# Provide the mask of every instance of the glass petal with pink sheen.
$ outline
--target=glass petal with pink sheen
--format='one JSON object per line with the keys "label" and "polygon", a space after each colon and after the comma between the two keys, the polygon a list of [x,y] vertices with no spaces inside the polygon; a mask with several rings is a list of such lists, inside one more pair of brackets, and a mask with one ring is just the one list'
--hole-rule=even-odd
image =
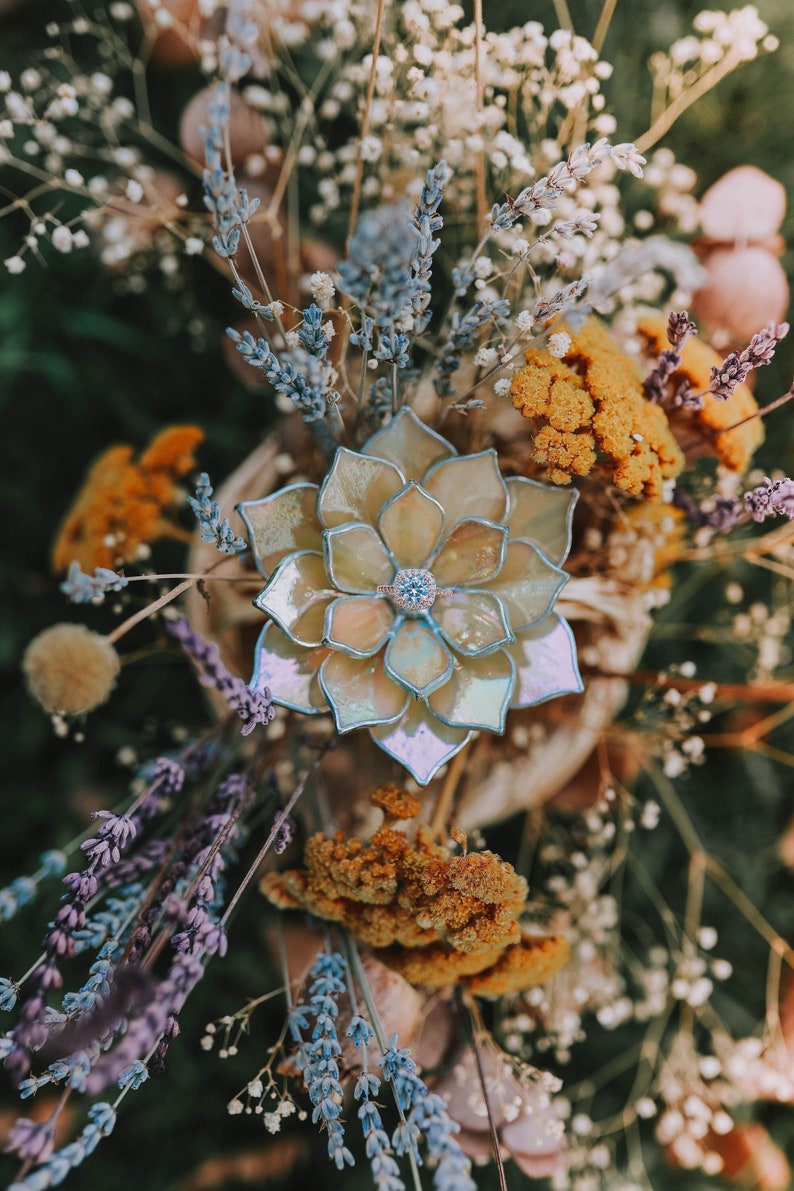
{"label": "glass petal with pink sheen", "polygon": [[528,707],[560,695],[580,692],[584,689],[577,665],[575,640],[569,625],[558,614],[554,613],[522,634],[508,651],[516,667],[516,683],[511,704],[513,708]]}
{"label": "glass petal with pink sheen", "polygon": [[574,510],[578,496],[577,490],[552,487],[530,479],[515,477],[506,481],[509,498],[509,506],[505,521],[510,531],[511,539],[524,538],[533,541],[554,564],[561,565],[570,550]]}
{"label": "glass petal with pink sheen", "polygon": [[471,658],[511,644],[515,639],[511,629],[505,606],[499,597],[490,591],[464,590],[439,599],[434,610],[436,623],[449,644],[458,652]]}
{"label": "glass petal with pink sheen", "polygon": [[334,715],[338,731],[344,732],[361,727],[392,722],[400,717],[407,706],[408,696],[385,675],[382,657],[363,659],[353,658],[338,652],[331,652],[323,663],[320,672],[320,684]]}
{"label": "glass petal with pink sheen", "polygon": [[498,576],[503,564],[508,542],[509,532],[506,527],[492,522],[477,518],[460,521],[446,540],[431,564],[433,573],[439,586],[479,585]]}
{"label": "glass petal with pink sheen", "polygon": [[499,470],[496,452],[491,449],[477,454],[449,459],[435,465],[424,478],[423,487],[440,502],[447,516],[447,525],[450,529],[463,519],[476,518],[499,522],[503,520],[507,507],[507,490]]}
{"label": "glass petal with pink sheen", "polygon": [[429,716],[423,705],[414,701],[409,701],[408,709],[394,725],[380,725],[370,729],[371,736],[380,747],[403,765],[420,785],[426,785],[437,772],[439,768],[454,756],[466,743],[472,731],[449,726],[434,716]]}
{"label": "glass petal with pink sheen", "polygon": [[267,687],[271,692],[278,691],[278,705],[306,714],[326,713],[330,710],[319,684],[319,668],[330,652],[326,648],[311,649],[298,646],[272,622],[268,622],[260,635],[255,652],[255,668],[250,684],[253,690],[262,691]]}
{"label": "glass petal with pink sheen", "polygon": [[385,661],[386,671],[393,680],[416,698],[424,698],[432,691],[448,680],[452,672],[453,660],[449,651],[442,641],[421,619],[404,619],[398,626],[386,650]]}
{"label": "glass petal with pink sheen", "polygon": [[505,605],[512,628],[517,633],[547,615],[568,579],[568,575],[559,568],[550,563],[532,543],[519,540],[509,542],[504,566],[495,580],[484,585],[485,589],[499,596]]}
{"label": "glass petal with pink sheen", "polygon": [[470,658],[463,662],[456,660],[451,680],[429,697],[429,704],[436,715],[450,726],[482,729],[498,733],[503,732],[514,683],[514,666],[508,653],[501,650],[484,657]]}

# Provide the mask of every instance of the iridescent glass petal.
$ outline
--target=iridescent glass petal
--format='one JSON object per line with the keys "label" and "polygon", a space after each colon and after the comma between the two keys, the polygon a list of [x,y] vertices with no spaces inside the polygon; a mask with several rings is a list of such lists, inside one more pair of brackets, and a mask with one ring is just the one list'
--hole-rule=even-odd
{"label": "iridescent glass petal", "polygon": [[406,712],[396,724],[379,726],[369,729],[376,743],[405,767],[420,785],[426,785],[433,777],[440,767],[458,752],[472,735],[466,730],[451,727],[429,714],[422,704],[411,701]]}
{"label": "iridescent glass petal", "polygon": [[534,542],[553,563],[561,565],[570,550],[573,513],[578,496],[577,490],[553,487],[528,479],[518,477],[507,480],[509,507],[505,521],[511,531],[511,539],[526,538]]}
{"label": "iridescent glass petal", "polygon": [[467,589],[439,597],[434,605],[433,616],[442,633],[456,650],[470,657],[485,653],[510,644],[514,641],[505,607],[497,595],[489,591]]}
{"label": "iridescent glass petal", "polygon": [[306,550],[321,551],[321,528],[316,511],[316,504],[319,487],[313,484],[300,482],[261,500],[244,502],[236,507],[249,530],[249,539],[259,571],[267,578],[279,562],[290,553]]}
{"label": "iridescent glass petal", "polygon": [[388,584],[394,575],[394,566],[377,532],[369,524],[353,523],[324,533],[323,540],[327,572],[331,583],[340,591],[358,594],[373,594],[379,584]]}
{"label": "iridescent glass petal", "polygon": [[411,568],[422,567],[436,548],[444,530],[445,518],[443,507],[414,482],[410,482],[380,511],[379,524],[381,536],[392,553],[400,568]]}
{"label": "iridescent glass petal", "polygon": [[330,653],[326,648],[308,649],[297,645],[272,622],[266,625],[259,637],[255,650],[255,666],[250,685],[255,691],[263,692],[266,687],[277,704],[307,714],[327,713],[329,709],[318,681],[319,668]]}
{"label": "iridescent glass petal", "polygon": [[392,722],[401,716],[407,705],[408,697],[405,691],[396,686],[384,672],[383,658],[379,656],[363,659],[355,658],[333,651],[323,663],[320,673],[320,684],[331,708],[339,731],[344,732],[361,727]]}
{"label": "iridescent glass petal", "polygon": [[369,439],[362,449],[364,455],[381,457],[397,465],[408,480],[420,481],[432,465],[442,459],[457,455],[454,447],[442,437],[423,424],[409,408],[403,407],[388,424]]}
{"label": "iridescent glass petal", "polygon": [[417,698],[423,698],[448,679],[452,671],[453,659],[447,647],[422,619],[406,619],[397,628],[387,648],[385,662],[387,672],[393,680]]}
{"label": "iridescent glass petal", "polygon": [[384,504],[404,486],[405,480],[401,471],[390,462],[362,455],[344,448],[338,448],[331,467],[320,489],[317,505],[318,518],[327,529],[353,522],[365,522],[375,526],[378,513]]}
{"label": "iridescent glass petal", "polygon": [[478,518],[460,521],[430,564],[439,587],[461,585],[480,585],[495,578],[500,571],[504,561],[509,533],[506,527]]}
{"label": "iridescent glass petal", "polygon": [[326,610],[323,643],[356,657],[367,657],[381,650],[393,626],[395,617],[389,600],[385,597],[348,596],[335,599]]}
{"label": "iridescent glass petal", "polygon": [[532,543],[511,540],[508,545],[504,567],[495,580],[485,584],[487,590],[496,594],[504,601],[512,628],[515,633],[537,621],[548,613],[568,578],[567,574],[550,563]]}
{"label": "iridescent glass petal", "polygon": [[527,707],[559,695],[580,692],[584,689],[577,665],[575,641],[568,622],[554,612],[538,625],[523,632],[509,651],[516,666],[516,681],[511,708]]}
{"label": "iridescent glass petal", "polygon": [[463,661],[456,659],[452,676],[446,684],[430,696],[428,701],[433,712],[448,724],[455,727],[486,730],[499,733],[504,731],[505,720],[510,703],[514,679],[514,666],[508,654],[503,649],[484,657],[468,658]]}
{"label": "iridescent glass petal", "polygon": [[499,522],[503,520],[507,507],[507,491],[499,470],[496,452],[491,449],[479,453],[443,461],[433,466],[423,480],[423,487],[438,500],[446,513],[448,530],[463,519],[476,518]]}
{"label": "iridescent glass petal", "polygon": [[306,551],[289,555],[279,564],[265,588],[255,597],[254,604],[277,622],[287,635],[299,644],[318,647],[322,641],[325,610],[337,594],[329,585],[322,554]]}

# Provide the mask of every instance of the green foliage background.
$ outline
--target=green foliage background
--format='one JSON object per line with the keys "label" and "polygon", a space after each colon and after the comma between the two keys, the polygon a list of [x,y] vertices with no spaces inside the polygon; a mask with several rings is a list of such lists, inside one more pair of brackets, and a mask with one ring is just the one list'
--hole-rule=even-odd
{"label": "green foliage background", "polygon": [[[220,479],[252,449],[268,426],[268,407],[230,376],[220,354],[222,329],[236,314],[223,280],[201,259],[184,259],[190,277],[186,293],[171,291],[155,268],[143,296],[125,296],[89,252],[66,257],[49,254],[46,268],[31,263],[22,277],[0,276],[0,440],[4,448],[0,484],[7,533],[0,561],[3,614],[0,623],[4,783],[0,862],[3,881],[33,868],[38,851],[64,842],[84,825],[86,806],[114,804],[127,781],[115,758],[120,746],[132,742],[147,757],[167,745],[173,724],[201,722],[201,699],[180,660],[141,663],[124,674],[112,703],[91,717],[83,745],[58,740],[22,690],[18,667],[27,640],[55,620],[82,618],[66,606],[48,569],[49,544],[91,458],[114,441],[143,445],[159,427],[177,421],[196,421],[207,430],[200,463]],[[268,988],[271,976],[260,939],[263,920],[254,896],[236,924],[230,954],[190,1002],[166,1075],[127,1099],[116,1133],[68,1183],[69,1187],[115,1191],[139,1183],[154,1191],[177,1188],[186,1172],[208,1156],[264,1140],[256,1119],[225,1117],[225,1103],[256,1067],[275,1019],[264,1014],[237,1060],[224,1062],[197,1049],[202,1024]],[[760,0],[760,13],[782,41],[777,54],[746,66],[679,120],[667,141],[680,160],[697,168],[702,189],[731,166],[752,162],[781,180],[794,196],[794,153],[790,115],[794,98],[794,14],[790,0]],[[791,888],[771,860],[774,840],[794,809],[784,771],[752,759],[713,761],[687,784],[683,794],[704,835],[783,932],[794,933]],[[603,56],[616,65],[608,94],[619,121],[619,140],[629,140],[647,125],[650,86],[645,59],[683,33],[700,5],[684,0],[619,0]],[[15,71],[46,44],[44,22],[75,13],[66,0],[23,1],[0,26],[0,67]],[[175,140],[179,112],[200,83],[195,71],[151,71],[152,103],[161,131]],[[41,933],[41,912],[33,908],[2,933],[0,970],[7,975],[23,970]],[[552,3],[485,0],[485,23],[494,27],[530,18],[554,25]],[[694,580],[688,577],[674,615],[691,620],[710,615],[708,592],[720,590],[717,573],[703,568]],[[747,952],[730,994],[757,1014],[762,1003],[763,953]],[[366,1187],[370,1182],[363,1166],[339,1179],[316,1148],[294,1177],[294,1187],[316,1179],[329,1186]],[[686,858],[672,832],[644,840],[649,867],[657,878],[683,867]],[[791,414],[780,413],[760,463],[792,470]],[[788,344],[763,378],[761,396],[768,401],[789,386],[794,353]],[[672,1171],[649,1152],[654,1188],[704,1190],[707,1180]],[[577,32],[592,33],[600,10],[600,0],[569,0]],[[17,216],[0,221],[0,261],[16,251],[26,222]],[[792,1153],[794,1128],[790,1112],[770,1110],[766,1115],[776,1137]],[[652,665],[693,654],[691,645],[664,638],[653,646]],[[735,658],[713,650],[703,653],[709,676],[731,676]],[[616,1041],[590,1042],[575,1066],[583,1070]],[[724,903],[710,907],[729,944],[733,925]],[[515,1169],[507,1169],[512,1190],[530,1185]],[[90,609],[83,619],[99,628],[104,623],[101,610]],[[794,211],[789,211],[783,233],[794,245]],[[4,1106],[14,1103],[7,1082],[0,1092]],[[0,1167],[9,1180],[15,1168],[5,1161]]]}

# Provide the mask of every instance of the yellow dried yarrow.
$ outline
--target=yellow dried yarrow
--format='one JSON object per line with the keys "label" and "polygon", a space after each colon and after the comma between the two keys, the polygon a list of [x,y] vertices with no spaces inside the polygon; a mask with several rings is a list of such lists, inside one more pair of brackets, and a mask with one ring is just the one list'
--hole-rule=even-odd
{"label": "yellow dried yarrow", "polygon": [[278,908],[302,908],[321,918],[339,923],[376,950],[380,959],[415,984],[431,987],[470,986],[471,979],[492,972],[492,982],[483,982],[481,996],[497,995],[492,988],[520,991],[542,981],[568,961],[568,944],[562,939],[527,940],[518,922],[528,896],[526,882],[508,863],[489,851],[452,855],[433,842],[427,829],[419,827],[414,843],[391,825],[399,819],[415,816],[420,808],[417,800],[396,786],[384,786],[372,793],[370,801],[384,810],[387,821],[367,842],[339,831],[330,838],[319,832],[308,840],[304,856],[305,869],[268,874],[261,884],[262,891]]}
{"label": "yellow dried yarrow", "polygon": [[119,655],[107,638],[78,623],[59,623],[46,629],[31,641],[23,657],[22,668],[31,696],[50,714],[76,715],[86,713],[105,702],[113,690],[120,667]]}
{"label": "yellow dried yarrow", "polygon": [[628,494],[653,499],[661,498],[664,480],[679,475],[685,461],[663,410],[646,399],[642,387],[642,378],[636,364],[615,345],[601,324],[590,318],[579,332],[569,332],[572,342],[563,360],[540,348],[530,348],[525,354],[526,364],[513,378],[511,394],[515,407],[538,427],[533,442],[534,461],[547,467],[552,483],[569,484],[573,476],[588,476],[598,464],[605,468],[615,486]]}

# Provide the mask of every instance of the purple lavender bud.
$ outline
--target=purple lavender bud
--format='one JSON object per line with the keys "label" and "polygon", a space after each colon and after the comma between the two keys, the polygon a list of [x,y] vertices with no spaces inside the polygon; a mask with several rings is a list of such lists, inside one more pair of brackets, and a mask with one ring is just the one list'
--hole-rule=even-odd
{"label": "purple lavender bud", "polygon": [[16,1123],[10,1133],[6,1149],[26,1161],[36,1163],[45,1162],[52,1154],[54,1147],[54,1119],[38,1123],[26,1118],[20,1118]]}
{"label": "purple lavender bud", "polygon": [[274,841],[273,846],[275,853],[279,855],[283,854],[292,842],[294,838],[296,827],[294,820],[288,816],[284,815],[282,811],[275,816],[274,825],[277,825],[277,832]]}

